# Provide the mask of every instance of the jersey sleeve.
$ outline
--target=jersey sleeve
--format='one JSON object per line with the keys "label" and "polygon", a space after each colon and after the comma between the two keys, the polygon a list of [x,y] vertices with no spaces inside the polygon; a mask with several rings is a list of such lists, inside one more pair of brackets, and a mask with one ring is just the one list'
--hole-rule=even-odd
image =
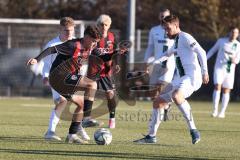
{"label": "jersey sleeve", "polygon": [[[52,58],[52,54],[50,55],[49,55],[45,57],[42,59],[43,63],[42,76],[43,78],[48,77],[49,77],[49,73],[51,68],[52,60],[51,62]],[[47,49],[48,47],[52,47],[51,42],[50,44],[51,41],[47,43],[44,47],[44,49]]]}
{"label": "jersey sleeve", "polygon": [[74,42],[76,41],[73,40],[69,40],[61,44],[54,46],[56,51],[56,53],[66,55],[73,55],[75,48]]}
{"label": "jersey sleeve", "polygon": [[43,65],[42,74],[43,78],[48,77],[49,77],[49,73],[51,68],[52,61],[51,63],[52,56],[51,55],[47,55],[49,56],[44,57],[42,61],[43,61]]}
{"label": "jersey sleeve", "polygon": [[185,43],[187,46],[188,47],[195,53],[196,53],[201,67],[202,73],[203,74],[208,74],[207,58],[206,53],[206,52],[195,39],[196,38],[194,38],[190,35],[189,35],[185,37],[186,39],[185,38]]}
{"label": "jersey sleeve", "polygon": [[207,59],[211,58],[219,49],[220,43],[220,38],[208,52],[207,55]]}
{"label": "jersey sleeve", "polygon": [[[239,63],[240,61],[240,47],[238,47],[238,49],[236,53],[236,63]],[[240,45],[240,43],[237,44]]]}
{"label": "jersey sleeve", "polygon": [[147,63],[148,59],[152,56],[154,49],[154,44],[153,33],[153,29],[151,29],[149,34],[148,41],[148,45],[146,51],[145,50],[144,62]]}
{"label": "jersey sleeve", "polygon": [[57,53],[56,52],[56,51],[55,47],[50,47],[44,50],[36,57],[34,58],[38,61],[39,61],[45,57],[51,54]]}
{"label": "jersey sleeve", "polygon": [[163,53],[162,56],[161,56],[157,59],[152,62],[155,64],[159,64],[167,60],[168,60],[168,58],[177,52],[177,51],[173,45],[172,47]]}

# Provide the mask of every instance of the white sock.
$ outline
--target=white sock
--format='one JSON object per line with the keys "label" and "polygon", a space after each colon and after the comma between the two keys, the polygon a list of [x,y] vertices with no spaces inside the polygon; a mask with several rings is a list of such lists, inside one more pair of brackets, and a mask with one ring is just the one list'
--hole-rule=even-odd
{"label": "white sock", "polygon": [[153,108],[151,118],[148,125],[149,132],[148,130],[148,135],[152,136],[156,136],[158,128],[160,124],[163,119],[163,115],[164,111],[163,107],[162,109],[159,109]]}
{"label": "white sock", "polygon": [[49,122],[49,126],[48,131],[50,131],[55,132],[57,124],[58,124],[60,119],[59,118],[56,114],[56,113],[55,109],[53,109],[51,114]]}
{"label": "white sock", "polygon": [[83,121],[87,121],[91,119],[91,116],[87,116],[89,117],[83,117]]}
{"label": "white sock", "polygon": [[181,103],[183,104],[178,105],[179,110],[182,112],[185,119],[188,125],[189,129],[196,129],[196,128],[193,118],[191,111],[191,108],[188,102],[187,101],[186,99],[185,102]]}
{"label": "white sock", "polygon": [[222,96],[222,108],[220,114],[225,114],[226,109],[228,105],[230,97],[230,93],[223,93]]}
{"label": "white sock", "polygon": [[82,123],[81,121],[78,127],[79,132],[81,130],[83,130]]}
{"label": "white sock", "polygon": [[220,97],[220,93],[222,93],[218,90],[215,90],[214,88],[213,95],[213,113],[218,113],[218,108]]}

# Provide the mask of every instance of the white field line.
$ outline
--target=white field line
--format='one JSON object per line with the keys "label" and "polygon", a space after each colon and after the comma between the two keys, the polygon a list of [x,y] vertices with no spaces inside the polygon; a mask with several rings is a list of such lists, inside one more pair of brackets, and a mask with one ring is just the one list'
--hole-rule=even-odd
{"label": "white field line", "polygon": [[[139,108],[136,106],[129,106],[128,108],[122,107],[117,107],[117,112],[118,110],[123,111],[129,111],[144,112],[149,112],[151,111],[151,107],[148,108],[150,109],[145,109]],[[52,107],[55,105],[53,104],[34,104],[36,103],[29,104],[25,103],[23,104],[19,104],[23,107]],[[194,111],[193,109],[193,113],[202,114],[211,114],[211,111]],[[240,115],[240,113],[236,112],[226,112],[226,114],[231,115]],[[179,112],[173,108],[173,110],[169,112],[174,113],[181,113]]]}
{"label": "white field line", "polygon": [[20,104],[20,106],[25,107],[51,107],[55,105],[53,104]]}

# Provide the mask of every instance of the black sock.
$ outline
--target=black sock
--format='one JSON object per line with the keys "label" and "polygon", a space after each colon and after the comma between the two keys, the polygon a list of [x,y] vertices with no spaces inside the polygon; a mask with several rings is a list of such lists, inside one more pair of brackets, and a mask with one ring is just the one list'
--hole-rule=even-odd
{"label": "black sock", "polygon": [[114,96],[113,98],[108,100],[108,104],[109,114],[109,118],[115,118],[115,114],[116,106],[117,105],[116,102],[116,97]]}
{"label": "black sock", "polygon": [[84,117],[89,117],[91,114],[92,109],[93,101],[88,100],[84,100],[84,108],[83,109],[84,113]]}
{"label": "black sock", "polygon": [[80,124],[80,122],[72,122],[69,129],[69,134],[76,134],[78,132],[78,128]]}

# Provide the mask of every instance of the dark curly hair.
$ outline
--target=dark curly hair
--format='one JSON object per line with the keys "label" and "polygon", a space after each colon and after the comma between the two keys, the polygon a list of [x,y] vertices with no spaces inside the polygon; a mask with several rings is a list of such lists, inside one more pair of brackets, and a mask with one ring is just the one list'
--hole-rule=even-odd
{"label": "dark curly hair", "polygon": [[167,16],[163,19],[163,23],[178,23],[179,25],[179,20],[178,16],[172,14],[168,16]]}
{"label": "dark curly hair", "polygon": [[89,35],[91,37],[95,39],[101,39],[102,37],[102,33],[99,28],[95,25],[91,25],[87,26],[87,27],[84,32],[84,35]]}

